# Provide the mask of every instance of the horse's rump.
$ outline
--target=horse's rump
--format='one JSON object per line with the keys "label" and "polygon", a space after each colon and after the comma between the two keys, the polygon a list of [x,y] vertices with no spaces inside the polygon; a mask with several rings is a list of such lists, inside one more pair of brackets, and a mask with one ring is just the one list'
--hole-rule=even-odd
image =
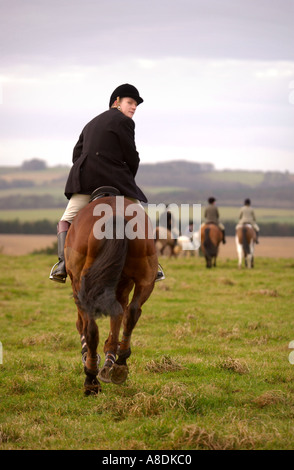
{"label": "horse's rump", "polygon": [[243,247],[244,254],[247,255],[251,253],[250,246],[251,240],[254,239],[254,231],[251,225],[249,224],[245,224],[241,227],[238,227],[237,232],[237,236],[239,244]]}
{"label": "horse's rump", "polygon": [[247,256],[250,252],[250,248],[247,236],[247,228],[248,227],[244,226],[242,228],[242,244],[245,256],[246,254]]}
{"label": "horse's rump", "polygon": [[[117,287],[123,273],[135,282],[148,283],[155,279],[157,271],[157,258],[153,239],[148,237],[150,220],[141,206],[126,199],[117,203],[115,197],[108,197],[90,203],[77,214],[69,230],[65,247],[66,269],[74,283],[74,297],[80,310],[95,318],[105,315],[116,316],[122,313],[122,307],[116,296]],[[132,220],[137,231],[138,238],[131,239],[128,234],[132,227]],[[135,218],[129,207],[132,203],[139,215]]]}
{"label": "horse's rump", "polygon": [[80,308],[91,316],[97,318],[103,315],[117,316],[123,312],[121,304],[116,300],[116,291],[126,259],[128,244],[127,238],[121,239],[113,239],[103,239],[101,242],[101,247],[95,260],[87,270],[81,279],[81,283],[77,298],[77,303]]}
{"label": "horse's rump", "polygon": [[203,248],[208,256],[212,257],[217,257],[218,253],[218,248],[219,244],[221,241],[223,236],[221,231],[220,229],[216,224],[212,223],[205,223],[201,228],[201,243]]}
{"label": "horse's rump", "polygon": [[207,254],[212,257],[215,257],[217,254],[217,245],[216,245],[212,242],[210,234],[211,230],[211,227],[205,227],[204,234],[204,240],[203,245],[205,249]]}

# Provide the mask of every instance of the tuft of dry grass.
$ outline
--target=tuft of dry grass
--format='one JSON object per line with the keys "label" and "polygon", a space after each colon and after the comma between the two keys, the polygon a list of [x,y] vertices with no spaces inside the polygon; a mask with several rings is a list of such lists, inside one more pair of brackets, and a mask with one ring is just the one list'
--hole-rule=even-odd
{"label": "tuft of dry grass", "polygon": [[214,432],[208,432],[207,430],[203,429],[196,425],[192,424],[184,427],[183,429],[182,442],[185,446],[192,447],[196,449],[223,450],[224,450],[223,444],[219,440]]}
{"label": "tuft of dry grass", "polygon": [[148,363],[146,364],[145,369],[149,372],[159,373],[170,372],[178,371],[183,369],[183,366],[171,358],[167,355],[163,355],[160,359],[156,360],[152,360]]}
{"label": "tuft of dry grass", "polygon": [[249,368],[245,362],[241,362],[239,359],[235,359],[230,357],[227,357],[219,362],[218,366],[222,369],[228,370],[237,373],[241,375],[243,374],[247,374],[249,372]]}
{"label": "tuft of dry grass", "polygon": [[31,337],[23,338],[22,342],[24,346],[30,346],[44,344],[49,344],[53,343],[57,344],[61,342],[63,340],[63,336],[62,334],[52,333],[45,333],[37,335]]}
{"label": "tuft of dry grass", "polygon": [[279,295],[277,290],[275,289],[261,289],[257,290],[254,290],[247,293],[250,295],[260,295],[274,297],[278,297]]}
{"label": "tuft of dry grass", "polygon": [[184,323],[177,326],[176,328],[172,329],[172,335],[177,338],[180,339],[184,337],[184,338],[188,336],[192,336],[193,334],[191,327],[192,326],[188,323]]}
{"label": "tuft of dry grass", "polygon": [[235,339],[240,338],[240,330],[238,326],[235,326],[231,329],[225,329],[221,327],[218,330],[218,335],[225,338],[230,339],[234,338]]}
{"label": "tuft of dry grass", "polygon": [[220,284],[221,283],[228,286],[232,286],[236,284],[235,282],[230,279],[226,278],[221,278],[220,280]]}
{"label": "tuft of dry grass", "polygon": [[254,345],[258,346],[267,344],[269,340],[269,339],[268,335],[264,335],[256,338],[245,340],[245,343],[250,345]]}
{"label": "tuft of dry grass", "polygon": [[[193,425],[188,425],[183,428],[181,436],[177,438],[177,445],[180,448],[191,448],[197,450],[226,450],[227,448],[224,443],[220,440],[215,432],[210,432],[202,428],[195,424],[191,424]],[[175,439],[174,432],[172,434],[173,441]]]}
{"label": "tuft of dry grass", "polygon": [[[221,437],[216,431],[210,431],[195,424],[185,426],[182,430],[181,436],[177,437],[177,445],[181,448],[190,448],[196,450],[232,450],[241,449],[254,450],[256,446],[256,436],[251,436],[247,429],[243,429],[240,423],[237,434],[222,435]],[[172,436],[175,441],[176,431],[173,431]]]}
{"label": "tuft of dry grass", "polygon": [[280,390],[274,390],[270,391],[267,391],[263,393],[251,401],[255,404],[260,408],[263,408],[271,405],[275,405],[280,403],[282,404],[286,404],[287,400],[285,394]]}
{"label": "tuft of dry grass", "polygon": [[4,444],[9,443],[16,442],[21,440],[21,433],[12,429],[7,425],[1,425],[0,428],[0,444]]}

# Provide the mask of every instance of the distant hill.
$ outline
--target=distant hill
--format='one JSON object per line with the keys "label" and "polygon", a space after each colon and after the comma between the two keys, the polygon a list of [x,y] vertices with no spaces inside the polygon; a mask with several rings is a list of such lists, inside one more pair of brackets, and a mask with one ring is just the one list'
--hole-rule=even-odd
{"label": "distant hill", "polygon": [[139,186],[143,188],[148,196],[150,202],[167,202],[198,203],[205,204],[209,196],[215,196],[220,205],[234,205],[238,206],[243,203],[244,198],[250,197],[256,206],[265,207],[280,207],[289,208],[293,207],[294,195],[294,175],[289,173],[252,171],[228,170],[218,171],[214,169],[213,165],[206,165],[185,161],[173,161],[171,162],[145,165],[141,165],[136,180]]}
{"label": "distant hill", "polygon": [[[218,171],[209,163],[198,163],[182,160],[153,164],[141,164],[136,179],[137,183],[147,195],[149,202],[154,203],[198,203],[205,204],[208,197],[215,196],[220,206],[240,206],[245,198],[251,198],[255,207],[293,208],[294,194],[294,175],[289,173],[233,170]],[[0,209],[45,208],[64,207],[65,201],[63,194],[65,182],[70,168],[62,166],[52,168],[40,167],[41,162],[35,160],[17,168],[0,167]]]}

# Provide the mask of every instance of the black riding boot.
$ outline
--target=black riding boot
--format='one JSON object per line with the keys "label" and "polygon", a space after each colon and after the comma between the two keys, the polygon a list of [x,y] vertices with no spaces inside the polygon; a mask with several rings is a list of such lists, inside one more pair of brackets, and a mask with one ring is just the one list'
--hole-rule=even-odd
{"label": "black riding boot", "polygon": [[259,244],[259,238],[258,240],[259,234],[256,230],[255,234],[256,232],[256,239],[255,243],[258,244]]}
{"label": "black riding boot", "polygon": [[225,230],[222,230],[223,238],[223,244],[226,244],[225,234]]}
{"label": "black riding boot", "polygon": [[55,282],[64,283],[66,282],[67,273],[65,268],[64,247],[65,241],[69,227],[70,227],[70,223],[66,221],[60,221],[57,226],[57,230],[58,252],[58,256],[59,260],[53,267],[50,274],[49,278]]}

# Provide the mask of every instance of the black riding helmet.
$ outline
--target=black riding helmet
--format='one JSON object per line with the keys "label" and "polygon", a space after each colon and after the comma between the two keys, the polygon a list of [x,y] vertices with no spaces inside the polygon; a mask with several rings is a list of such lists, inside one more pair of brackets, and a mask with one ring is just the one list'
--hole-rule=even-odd
{"label": "black riding helmet", "polygon": [[111,95],[109,103],[109,108],[112,108],[111,107],[117,98],[129,97],[134,99],[137,103],[138,105],[142,103],[144,101],[140,96],[138,90],[132,85],[128,84],[124,84],[119,86],[115,89]]}

